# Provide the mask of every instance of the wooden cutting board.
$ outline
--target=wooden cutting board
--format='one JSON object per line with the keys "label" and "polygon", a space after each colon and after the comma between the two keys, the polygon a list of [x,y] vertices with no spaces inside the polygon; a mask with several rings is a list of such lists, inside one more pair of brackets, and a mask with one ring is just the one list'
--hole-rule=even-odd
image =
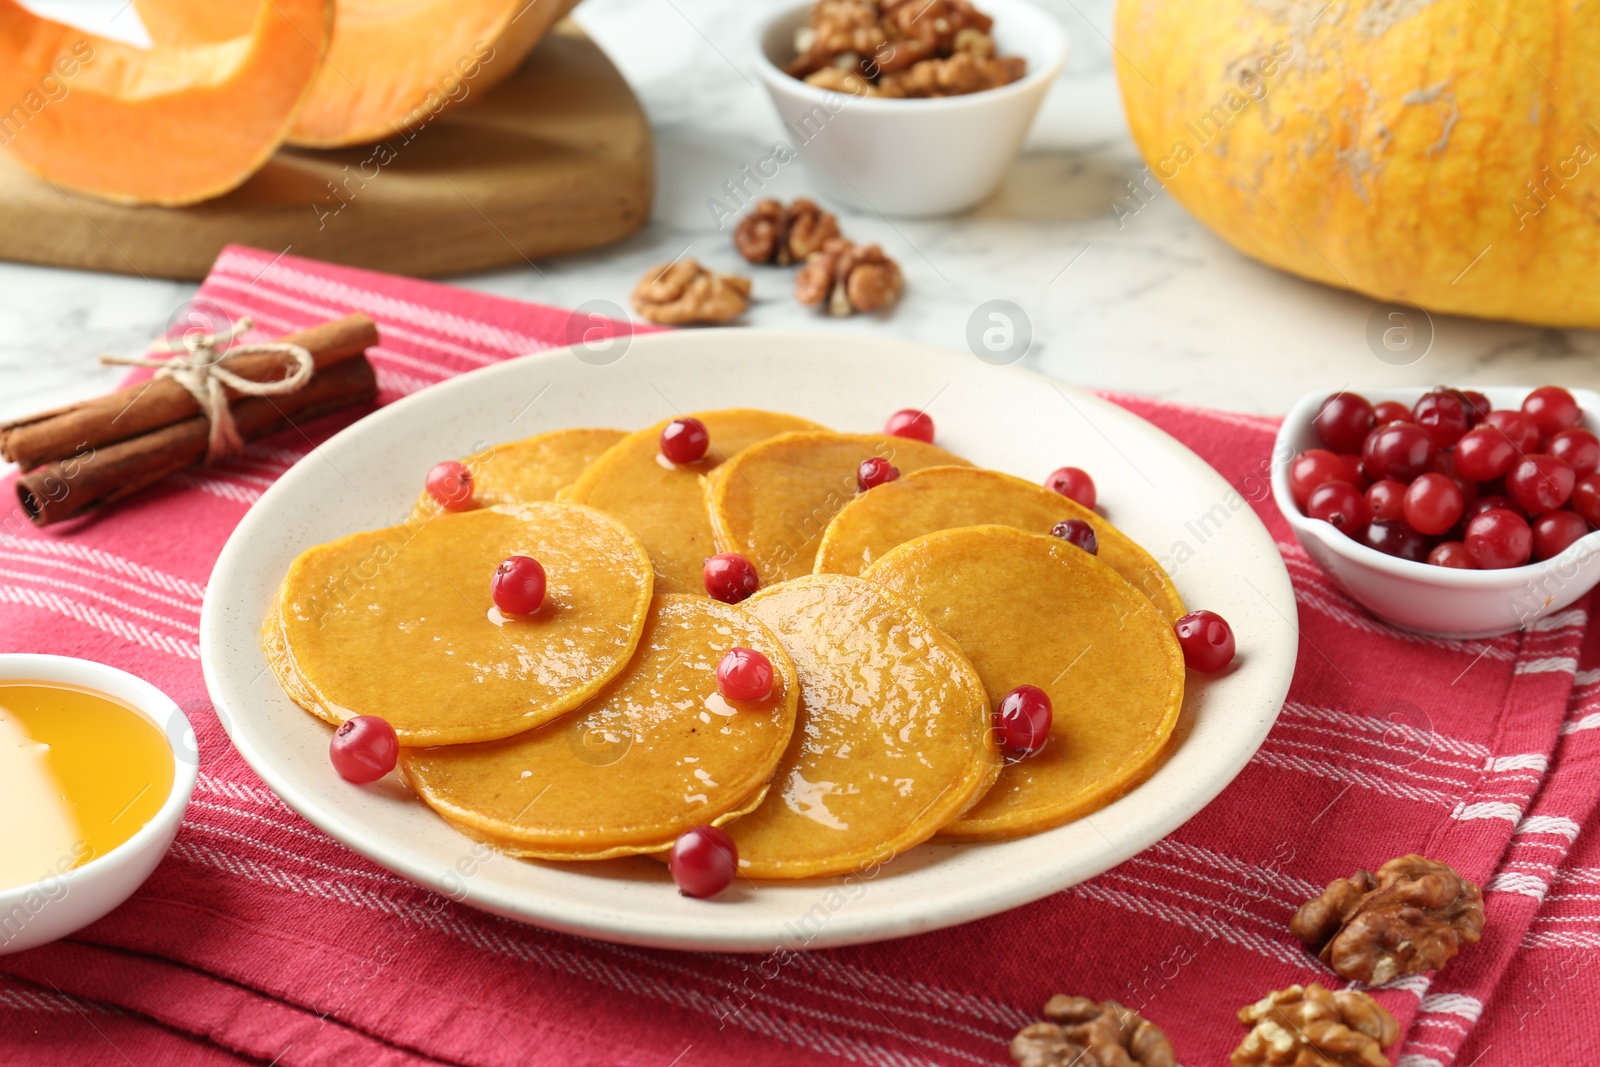
{"label": "wooden cutting board", "polygon": [[378,145],[328,151],[284,149],[241,187],[223,198],[185,208],[125,207],[69,193],[33,176],[0,151],[0,259],[180,279],[202,279],[224,244],[239,243],[345,264],[413,275],[441,275],[507,265],[613,243],[639,230],[648,220],[653,189],[653,149],[648,120],[629,86],[600,49],[570,19],[553,28],[517,73],[487,93],[450,110],[413,136],[399,135]]}

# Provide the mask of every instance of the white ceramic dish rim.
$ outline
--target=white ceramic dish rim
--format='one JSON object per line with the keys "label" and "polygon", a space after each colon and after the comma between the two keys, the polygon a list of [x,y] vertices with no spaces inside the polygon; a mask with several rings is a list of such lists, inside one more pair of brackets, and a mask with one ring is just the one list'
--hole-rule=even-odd
{"label": "white ceramic dish rim", "polygon": [[[109,851],[65,872],[17,887],[0,890],[0,908],[8,909],[36,892],[56,891],[47,884],[56,876],[67,885],[96,878],[135,855],[145,853],[165,836],[169,836],[187,808],[198,778],[198,750],[190,722],[175,701],[158,688],[138,676],[109,665],[75,657],[29,653],[0,653],[0,681],[57,683],[108,692],[110,687],[79,679],[83,677],[116,680],[143,695],[138,702],[113,698],[131,705],[162,733],[174,760],[173,786],[161,808],[132,836]],[[179,732],[191,751],[189,756],[179,752],[174,742],[174,734]]]}
{"label": "white ceramic dish rim", "polygon": [[[1295,532],[1313,537],[1350,562],[1438,588],[1492,589],[1533,580],[1551,570],[1558,570],[1600,553],[1600,530],[1589,532],[1555,557],[1514,568],[1477,570],[1442,567],[1389,555],[1353,540],[1325,521],[1310,518],[1296,505],[1290,488],[1288,470],[1297,449],[1293,441],[1315,431],[1311,425],[1319,406],[1331,393],[1323,389],[1302,395],[1285,418],[1275,441],[1272,475],[1273,496],[1280,511]],[[1346,389],[1376,403],[1387,400],[1412,403],[1431,390],[1431,386],[1387,389]],[[1457,387],[1482,392],[1496,409],[1513,406],[1536,387],[1481,387],[1469,385]],[[1600,421],[1600,394],[1584,389],[1569,389],[1585,415],[1585,427],[1593,430]]]}
{"label": "white ceramic dish rim", "polygon": [[[222,722],[243,758],[288,805],[331,836],[402,877],[486,911],[552,929],[629,944],[720,951],[766,951],[793,945],[774,917],[744,917],[735,903],[684,917],[666,914],[665,901],[654,910],[581,902],[509,885],[491,885],[460,896],[447,871],[432,863],[424,848],[387,830],[352,826],[348,811],[295,784],[293,770],[254,743],[223,679],[240,669],[222,666],[232,633],[221,620],[260,567],[250,554],[254,537],[270,535],[273,510],[326,457],[330,469],[342,443],[355,448],[362,434],[391,422],[403,427],[413,416],[491,381],[508,386],[551,361],[572,360],[571,349],[556,349],[481,368],[402,399],[331,438],[270,487],[240,524],[216,563],[202,611],[200,642],[203,670]],[[1106,845],[1086,845],[1091,858],[1069,855],[996,878],[966,879],[955,892],[941,889],[932,903],[903,905],[896,895],[892,914],[840,912],[802,947],[815,948],[908,936],[996,914],[1097,875],[1155,843],[1194,816],[1238,776],[1275,722],[1290,684],[1298,647],[1295,596],[1267,528],[1245,504],[1237,536],[1271,560],[1270,574],[1256,573],[1264,585],[1256,590],[1274,618],[1250,655],[1263,662],[1238,703],[1206,705],[1208,718],[1227,714],[1245,720],[1223,728],[1228,744],[1224,759],[1191,743],[1189,759],[1205,761],[1187,769],[1180,802],[1170,804],[1149,780],[1102,810],[1030,841],[1087,824]],[[831,349],[848,354],[852,366],[871,353],[924,373],[933,361],[945,361],[938,373],[980,366],[968,356],[900,340],[799,331],[726,330],[676,331],[635,337],[629,355],[650,347],[679,360],[716,351],[743,368],[753,353],[789,345],[796,351],[781,364],[790,367],[815,354],[819,368]],[[1055,390],[1074,408],[1094,411],[1097,431],[1113,422],[1131,426],[1173,463],[1173,473],[1211,502],[1235,491],[1215,470],[1164,432],[1114,404],[1018,368],[981,365],[985,382],[1006,374],[1037,393]],[[780,892],[794,885],[822,897],[851,878],[770,884]],[[1187,712],[1179,727],[1179,745],[1156,772],[1169,765],[1195,725]],[[246,638],[259,658],[258,619],[249,619]],[[1007,848],[1020,842],[1003,842],[990,846],[921,846],[927,849]],[[1093,821],[1104,816],[1120,820],[1105,830]],[[936,857],[907,871],[917,878]]]}
{"label": "white ceramic dish rim", "polygon": [[1070,46],[1066,30],[1045,11],[1022,0],[979,0],[979,9],[994,17],[996,26],[1019,9],[1025,9],[1050,28],[1050,39],[1042,46],[1049,56],[1045,64],[1030,63],[1030,69],[1021,79],[993,89],[955,96],[928,98],[894,99],[858,96],[819,88],[788,74],[772,61],[765,48],[765,40],[774,27],[813,6],[808,2],[790,5],[759,21],[753,34],[754,50],[758,70],[765,81],[782,85],[803,97],[825,105],[838,98],[850,100],[850,108],[885,113],[915,109],[962,109],[988,106],[1027,91],[1042,82],[1055,81],[1066,65]]}

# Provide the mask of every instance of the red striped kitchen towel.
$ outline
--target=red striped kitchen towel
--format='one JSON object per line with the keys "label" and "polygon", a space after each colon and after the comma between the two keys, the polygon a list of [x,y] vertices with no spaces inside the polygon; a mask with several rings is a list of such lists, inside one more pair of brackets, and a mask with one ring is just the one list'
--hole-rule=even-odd
{"label": "red striped kitchen towel", "polygon": [[[1222,1064],[1242,1033],[1234,1010],[1289,982],[1338,982],[1287,935],[1289,915],[1329,879],[1413,850],[1448,861],[1489,890],[1487,939],[1440,976],[1403,979],[1377,994],[1407,1027],[1394,1059],[1406,1067],[1594,1062],[1570,1053],[1597,1033],[1600,862],[1593,802],[1600,776],[1600,638],[1587,630],[1592,597],[1521,634],[1490,641],[1446,641],[1398,633],[1352,605],[1294,543],[1265,489],[1275,421],[1114,396],[1206,457],[1251,501],[1276,537],[1297,589],[1301,627],[1300,663],[1285,711],[1258,755],[1224,795],[1172,836],[1093,881],[986,921],[884,944],[765,958],[643,950],[545,932],[443,901],[342,848],[279,802],[229,747],[206,698],[196,651],[197,610],[212,563],[228,534],[265,485],[354,415],[329,417],[251,446],[238,458],[184,474],[91,520],[58,532],[0,520],[0,648],[94,657],[146,677],[181,701],[196,726],[204,754],[198,791],[170,856],[130,903],[69,941],[0,959],[0,1063],[552,1065],[713,1067],[814,1064],[1006,1064],[1008,1038],[1056,991],[1122,1000],[1164,1026],[1187,1067]],[[200,295],[274,335],[358,309],[379,320],[384,344],[372,353],[386,402],[458,372],[567,341],[567,313],[440,286],[232,247],[221,256]]]}

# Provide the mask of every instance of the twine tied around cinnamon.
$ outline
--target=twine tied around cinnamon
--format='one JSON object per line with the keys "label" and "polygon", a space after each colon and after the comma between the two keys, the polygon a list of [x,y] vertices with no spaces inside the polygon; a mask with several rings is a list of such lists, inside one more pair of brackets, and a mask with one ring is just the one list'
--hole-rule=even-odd
{"label": "twine tied around cinnamon", "polygon": [[[211,463],[240,452],[244,444],[230,409],[227,389],[244,396],[272,396],[295,392],[304,386],[316,370],[312,353],[300,345],[277,342],[230,345],[235,339],[253,327],[252,319],[245,316],[221,331],[188,331],[178,339],[160,338],[149,346],[150,357],[101,356],[102,364],[155,368],[159,377],[171,378],[191,394],[211,426],[205,462]],[[294,371],[279,381],[266,382],[249,380],[232,372],[224,365],[227,360],[241,355],[282,353],[294,360]]]}

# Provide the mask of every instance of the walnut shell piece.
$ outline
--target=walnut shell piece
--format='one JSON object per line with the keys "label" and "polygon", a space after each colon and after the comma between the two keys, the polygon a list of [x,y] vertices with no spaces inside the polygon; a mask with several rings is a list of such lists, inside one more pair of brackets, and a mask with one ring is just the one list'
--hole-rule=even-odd
{"label": "walnut shell piece", "polygon": [[633,290],[632,301],[639,314],[650,322],[663,325],[683,325],[699,323],[724,323],[742,314],[748,307],[752,281],[741,276],[717,272],[704,267],[693,259],[685,258],[651,268]]}
{"label": "walnut shell piece", "polygon": [[759,264],[775,263],[782,266],[802,261],[812,252],[821,249],[827,241],[840,236],[837,218],[809,198],[797,198],[786,208],[777,200],[763,199],[739,223],[734,234],[735,247],[747,261]]}
{"label": "walnut shell piece", "polygon": [[1176,1057],[1164,1033],[1140,1014],[1113,1001],[1096,1002],[1088,998],[1058,995],[1051,997],[1044,1009],[1045,1020],[1030,1024],[1016,1034],[1010,1046],[1011,1056],[1020,1067],[1176,1067]]}
{"label": "walnut shell piece", "polygon": [[856,312],[874,312],[888,307],[898,299],[904,287],[903,277],[897,264],[876,245],[857,246],[841,237],[825,241],[821,249],[810,254],[796,277],[796,299],[805,306],[818,307],[826,303],[829,313],[836,316],[846,316]]}
{"label": "walnut shell piece", "polygon": [[1239,1022],[1252,1028],[1231,1056],[1232,1067],[1392,1067],[1382,1050],[1397,1041],[1401,1033],[1394,1017],[1366,993],[1354,990],[1331,992],[1317,983],[1306,986],[1292,985],[1238,1011]]}
{"label": "walnut shell piece", "polygon": [[1480,889],[1442,862],[1413,854],[1392,859],[1374,874],[1364,869],[1330,883],[1322,895],[1302,905],[1290,923],[1290,931],[1343,978],[1380,986],[1396,977],[1441,969],[1466,945],[1474,944],[1481,938],[1486,919]]}

